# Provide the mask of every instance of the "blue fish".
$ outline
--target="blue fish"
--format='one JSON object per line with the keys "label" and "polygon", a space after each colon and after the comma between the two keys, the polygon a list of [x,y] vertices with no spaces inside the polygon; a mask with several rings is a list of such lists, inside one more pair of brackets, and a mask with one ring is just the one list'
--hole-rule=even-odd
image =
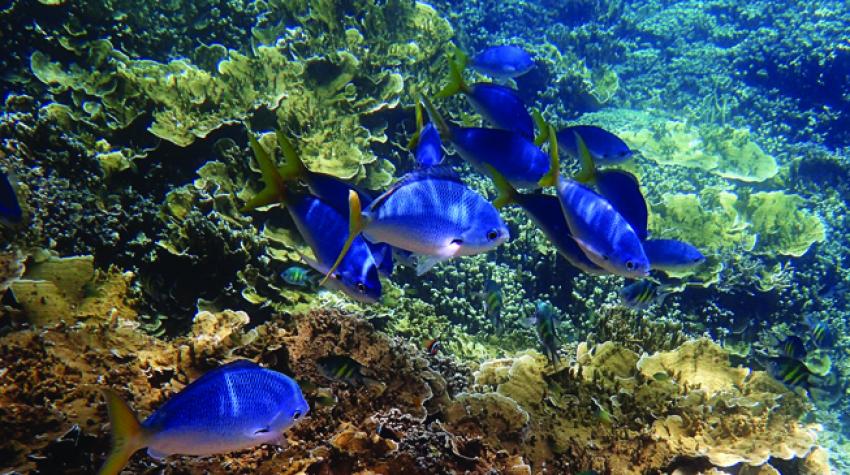
{"label": "blue fish", "polygon": [[558,185],[558,195],[571,234],[585,254],[594,264],[611,273],[630,278],[641,278],[649,274],[650,264],[644,252],[640,239],[626,219],[622,217],[607,200],[590,189],[574,180],[560,179]]}
{"label": "blue fish", "polygon": [[119,473],[134,452],[146,447],[151,457],[162,458],[172,454],[195,455],[209,455],[232,452],[280,440],[283,432],[293,425],[310,410],[298,384],[292,379],[278,372],[262,368],[251,362],[242,360],[225,365],[207,373],[170,398],[157,410],[141,423],[123,400],[111,390],[104,390],[112,429],[112,449],[100,471],[99,475],[114,475]]}
{"label": "blue fish", "polygon": [[368,208],[362,212],[357,193],[350,193],[350,239],[356,238],[361,232],[369,241],[387,243],[393,247],[429,257],[416,269],[421,274],[439,262],[455,257],[473,255],[489,251],[507,240],[509,233],[497,210],[484,198],[467,187],[452,170],[444,168],[430,168],[409,174],[372,202]]}
{"label": "blue fish", "polygon": [[632,157],[634,153],[622,139],[611,133],[599,127],[590,125],[579,125],[565,128],[557,132],[557,139],[563,152],[574,158],[579,159],[579,151],[575,136],[577,132],[584,141],[596,165],[609,165],[621,163]]}
{"label": "blue fish", "polygon": [[430,122],[421,129],[418,142],[415,152],[415,158],[420,168],[429,168],[442,164],[443,158],[442,144],[438,129]]}
{"label": "blue fish", "polygon": [[639,187],[639,183],[636,177],[628,172],[620,170],[605,170],[595,173],[592,183],[598,191],[632,227],[638,237],[642,242],[648,238],[648,208],[644,197]]}
{"label": "blue fish", "polygon": [[555,196],[540,193],[524,194],[517,191],[496,171],[490,167],[490,173],[499,194],[493,204],[498,208],[514,202],[520,206],[555,247],[559,253],[563,257],[573,266],[591,275],[603,275],[608,273],[595,264],[586,256],[570,233],[559,199]]}
{"label": "blue fish", "polygon": [[619,294],[621,301],[625,306],[634,310],[642,310],[654,304],[662,304],[665,298],[669,295],[670,291],[663,286],[658,285],[649,280],[643,279],[622,288]]}
{"label": "blue fish", "polygon": [[[362,203],[369,204],[373,199],[370,193],[354,185],[332,175],[311,171],[307,169],[293,145],[281,131],[276,131],[277,140],[285,159],[285,164],[277,170],[285,181],[300,179],[304,181],[311,193],[336,209],[344,216],[348,211],[348,195],[350,191],[356,192]],[[367,242],[371,252],[381,274],[389,276],[393,273],[394,267],[392,249],[384,244],[375,244]],[[255,154],[262,152],[270,162],[271,158],[255,140],[253,147]]]}
{"label": "blue fish", "polygon": [[828,324],[815,318],[808,314],[805,318],[805,322],[811,332],[812,340],[818,348],[832,348],[835,344],[835,337]]}
{"label": "blue fish", "polygon": [[18,199],[14,184],[14,179],[0,169],[0,222],[10,226],[20,224],[23,220],[23,212]]}
{"label": "blue fish", "polygon": [[488,47],[475,55],[468,61],[472,68],[481,73],[502,80],[506,80],[520,76],[531,70],[534,66],[534,61],[531,55],[522,48],[518,46],[510,45]]}
{"label": "blue fish", "polygon": [[[285,185],[286,180],[250,133],[249,140],[260,166],[266,186],[242,208],[243,212],[257,207],[279,202],[285,205],[301,235],[313,252],[315,259],[304,258],[306,262],[317,271],[328,276],[321,283],[343,292],[355,300],[366,303],[373,303],[379,300],[381,295],[381,286],[376,262],[366,241],[357,236],[351,244],[346,244],[348,225],[346,215],[320,198],[311,195],[289,192]],[[340,260],[333,273],[328,272],[332,264],[339,255]],[[350,193],[357,195],[356,191],[350,189]]]}
{"label": "blue fish", "polygon": [[555,309],[553,305],[546,301],[538,300],[535,307],[534,324],[538,337],[543,348],[545,356],[550,364],[556,367],[560,361],[558,353],[558,349],[560,345],[556,330],[556,322]]}
{"label": "blue fish", "polygon": [[535,188],[554,185],[558,170],[550,168],[550,161],[547,154],[536,145],[533,140],[511,130],[449,126],[426,97],[422,97],[423,104],[443,138],[450,141],[460,155],[478,169],[486,172],[487,164],[504,176],[514,188]]}
{"label": "blue fish", "polygon": [[[649,261],[643,249],[640,237],[626,218],[606,199],[578,181],[571,179],[565,179],[559,176],[557,186],[559,199],[571,234],[588,258],[595,264],[608,272],[630,278],[641,278],[649,274],[650,267]],[[593,181],[595,172],[592,160],[581,136],[576,136],[583,168],[576,179]],[[557,150],[552,155],[552,168],[557,169]],[[550,127],[549,140],[553,140]]]}
{"label": "blue fish", "polygon": [[291,285],[302,287],[307,286],[311,281],[311,277],[306,269],[299,266],[291,266],[282,272],[281,275],[285,282]]}
{"label": "blue fish", "polygon": [[705,257],[697,248],[690,244],[682,241],[671,239],[650,239],[643,242],[643,247],[653,269],[668,271],[677,271],[686,270],[692,268],[701,264],[705,261]]}
{"label": "blue fish", "polygon": [[525,105],[516,90],[502,85],[487,83],[476,83],[468,86],[463,79],[462,74],[465,64],[462,55],[460,64],[456,61],[450,61],[450,75],[448,85],[434,96],[438,98],[446,98],[458,93],[463,93],[474,109],[486,120],[496,127],[501,129],[514,131],[529,139],[534,139],[534,122]]}

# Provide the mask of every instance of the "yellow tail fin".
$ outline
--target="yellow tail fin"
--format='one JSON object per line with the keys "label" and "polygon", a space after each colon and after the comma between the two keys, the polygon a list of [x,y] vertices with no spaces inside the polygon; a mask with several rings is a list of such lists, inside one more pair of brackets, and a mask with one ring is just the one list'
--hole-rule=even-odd
{"label": "yellow tail fin", "polygon": [[416,130],[408,143],[408,150],[412,151],[418,146],[420,135],[424,126],[424,117],[422,108],[418,93],[414,90],[413,94],[415,101],[415,110]]}
{"label": "yellow tail fin", "polygon": [[549,138],[549,126],[538,109],[532,109],[532,117],[537,129],[538,129],[538,134],[534,141],[535,145],[539,147],[546,142]]}
{"label": "yellow tail fin", "polygon": [[342,248],[341,252],[336,260],[320,283],[322,286],[338,267],[350,248],[354,240],[362,231],[364,227],[362,216],[362,206],[358,194],[353,190],[349,190],[349,234],[347,239]]}
{"label": "yellow tail fin", "polygon": [[550,167],[547,173],[539,180],[538,184],[542,187],[554,186],[557,183],[560,172],[559,154],[557,138],[554,128],[551,124],[546,124],[547,135],[550,143],[549,151],[550,161]]}
{"label": "yellow tail fin", "polygon": [[449,61],[449,75],[447,85],[442,90],[437,93],[434,97],[439,99],[451,97],[459,92],[467,92],[468,88],[463,79],[462,73],[465,66],[465,60],[462,60],[462,64],[459,64],[457,56]]}
{"label": "yellow tail fin", "polygon": [[594,181],[596,176],[596,171],[594,162],[588,149],[582,137],[577,132],[573,132],[576,138],[576,144],[582,168],[579,173],[575,175],[575,180],[582,183],[590,183]]}
{"label": "yellow tail fin", "polygon": [[284,181],[305,177],[310,172],[303,163],[293,144],[282,131],[278,130],[276,132],[277,140],[282,152],[285,162],[282,166],[278,168],[278,172]]}
{"label": "yellow tail fin", "polygon": [[417,96],[417,101],[421,101],[431,121],[437,128],[443,140],[451,140],[452,138],[450,129],[447,123],[440,113],[436,109],[427,97],[423,95],[424,96]]}
{"label": "yellow tail fin", "polygon": [[241,208],[240,212],[247,212],[260,207],[284,201],[285,193],[285,188],[284,179],[274,164],[270,156],[257,141],[253,134],[249,131],[248,136],[249,144],[261,169],[262,177],[265,187]]}
{"label": "yellow tail fin", "polygon": [[105,462],[98,473],[100,475],[117,475],[136,451],[146,446],[146,435],[133,412],[119,396],[111,390],[105,388],[103,392],[105,397],[111,426],[111,450],[107,457]]}
{"label": "yellow tail fin", "polygon": [[513,188],[504,176],[491,166],[485,164],[484,166],[492,178],[498,194],[495,200],[493,200],[493,204],[498,210],[509,204],[516,202],[517,191]]}

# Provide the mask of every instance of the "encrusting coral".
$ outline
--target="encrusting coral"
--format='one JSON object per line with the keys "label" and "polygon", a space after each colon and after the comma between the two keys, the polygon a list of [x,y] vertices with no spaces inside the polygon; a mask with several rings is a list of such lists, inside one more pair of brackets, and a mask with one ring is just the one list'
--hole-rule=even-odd
{"label": "encrusting coral", "polygon": [[762,466],[772,457],[783,459],[804,458],[815,445],[817,427],[798,422],[807,409],[805,399],[789,391],[763,372],[731,367],[726,352],[709,340],[698,340],[685,343],[673,351],[641,356],[610,341],[590,348],[585,343],[579,344],[576,359],[569,365],[556,369],[546,366],[546,359],[535,353],[485,362],[476,373],[474,390],[458,396],[446,412],[449,426],[479,433],[493,444],[515,448],[536,468],[546,461],[546,467],[559,473],[573,473],[590,468],[603,473],[638,474],[660,469],[673,470],[678,458],[703,459],[720,468],[742,463]]}

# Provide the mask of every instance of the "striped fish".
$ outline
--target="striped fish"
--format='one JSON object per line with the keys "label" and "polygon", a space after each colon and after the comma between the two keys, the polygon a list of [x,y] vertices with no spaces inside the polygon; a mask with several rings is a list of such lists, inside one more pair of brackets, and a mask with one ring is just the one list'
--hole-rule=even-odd
{"label": "striped fish", "polygon": [[352,385],[358,385],[364,383],[364,377],[361,370],[362,365],[350,357],[339,355],[334,355],[318,359],[318,365],[324,376],[330,379],[339,380]]}
{"label": "striped fish", "polygon": [[501,312],[503,305],[501,286],[491,279],[489,279],[485,282],[484,289],[484,307],[485,313],[493,326],[494,330],[498,332],[501,328]]}
{"label": "striped fish", "polygon": [[795,388],[799,387],[808,388],[809,384],[809,379],[812,374],[805,365],[804,363],[798,360],[784,356],[779,356],[768,359],[765,364],[767,370],[769,374],[790,388]]}
{"label": "striped fish", "polygon": [[818,348],[830,348],[834,346],[835,342],[835,338],[828,324],[809,315],[805,317],[805,324],[809,327],[813,341]]}
{"label": "striped fish", "polygon": [[649,280],[640,280],[623,288],[619,294],[621,301],[625,306],[634,310],[643,310],[655,303],[661,304],[670,291],[662,286],[660,286]]}

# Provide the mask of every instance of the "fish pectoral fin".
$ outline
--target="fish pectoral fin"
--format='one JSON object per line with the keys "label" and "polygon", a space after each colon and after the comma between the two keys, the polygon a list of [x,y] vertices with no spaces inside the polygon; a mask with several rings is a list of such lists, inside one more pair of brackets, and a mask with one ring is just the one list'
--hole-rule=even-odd
{"label": "fish pectoral fin", "polygon": [[147,453],[150,457],[155,459],[159,461],[164,461],[167,457],[169,454],[165,453],[149,447],[147,450]]}
{"label": "fish pectoral fin", "polygon": [[581,249],[591,260],[605,261],[609,260],[609,258],[597,250],[591,245],[584,241],[574,236],[573,238]]}
{"label": "fish pectoral fin", "polygon": [[452,257],[450,256],[428,256],[430,257],[420,259],[416,266],[416,272],[417,276],[423,275],[433,268],[435,266],[440,263],[444,262]]}
{"label": "fish pectoral fin", "polygon": [[270,428],[269,426],[265,426],[254,430],[253,434],[255,435],[266,434],[270,432]]}

